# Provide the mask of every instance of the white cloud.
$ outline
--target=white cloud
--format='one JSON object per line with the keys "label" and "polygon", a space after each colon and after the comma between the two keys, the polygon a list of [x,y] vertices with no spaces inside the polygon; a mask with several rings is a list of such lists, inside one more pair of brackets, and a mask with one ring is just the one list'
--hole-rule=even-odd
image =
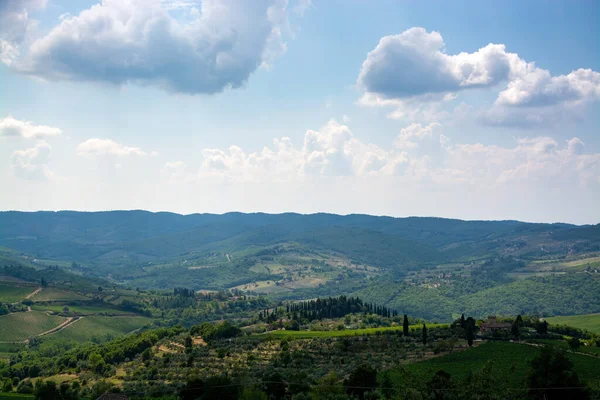
{"label": "white cloud", "polygon": [[294,12],[301,16],[302,16],[309,10],[314,7],[312,3],[312,0],[298,0],[293,8]]}
{"label": "white cloud", "polygon": [[[104,0],[75,16],[64,19],[46,35],[31,44],[28,54],[16,67],[23,72],[52,80],[76,80],[105,82],[118,85],[128,83],[158,86],[169,91],[193,94],[219,92],[229,87],[236,88],[242,86],[256,69],[269,63],[286,48],[283,38],[287,28],[286,0],[203,0],[199,9],[193,7],[196,3],[190,2],[150,0]],[[192,9],[187,18],[176,18],[173,13],[182,8]]]}
{"label": "white cloud", "polygon": [[12,169],[15,176],[22,179],[41,180],[52,178],[53,174],[48,167],[48,164],[51,148],[49,144],[45,142],[40,142],[35,147],[24,150],[20,150],[14,151],[11,157],[12,163]]}
{"label": "white cloud", "polygon": [[[134,156],[145,156],[149,154],[137,147],[131,147],[123,145],[109,139],[105,139],[93,138],[79,144],[76,150],[79,155],[86,156],[115,156],[119,157]],[[151,155],[155,155],[154,151]]]}
{"label": "white cloud", "polygon": [[515,184],[521,182],[541,182],[545,185],[600,184],[600,154],[584,154],[584,143],[576,137],[561,146],[551,137],[518,138],[513,147],[506,147],[476,143],[454,144],[450,138],[442,133],[440,123],[432,123],[428,125],[412,124],[402,129],[398,137],[389,148],[361,142],[347,126],[332,120],[317,131],[309,130],[305,133],[303,146],[295,146],[289,138],[276,139],[272,148],[264,147],[262,151],[249,154],[236,145],[226,150],[206,149],[202,152],[204,160],[200,172],[201,177],[217,176],[238,182],[261,181],[282,181],[307,180],[314,176],[327,177],[393,177],[407,184],[430,184],[434,185],[471,184],[484,188]]}
{"label": "white cloud", "polygon": [[419,123],[414,123],[405,128],[401,129],[400,135],[397,138],[394,143],[394,146],[400,149],[413,149],[419,147],[418,141],[420,141],[427,138],[431,138],[435,129],[441,127],[441,124],[434,122],[424,127]]}
{"label": "white cloud", "polygon": [[11,65],[19,55],[19,46],[25,41],[28,34],[35,26],[36,22],[30,18],[29,14],[33,11],[44,8],[48,0],[2,0],[0,3],[0,62]]}
{"label": "white cloud", "polygon": [[484,114],[482,120],[492,124],[515,125],[527,126],[543,123],[550,113],[556,115],[556,110],[548,107],[561,107],[563,114],[568,115],[590,102],[600,99],[600,73],[587,69],[578,69],[566,75],[552,76],[549,71],[539,68],[533,63],[529,63],[514,53],[508,53],[504,44],[489,44],[472,53],[463,52],[454,55],[446,54],[444,50],[445,44],[439,32],[428,32],[422,28],[412,28],[400,34],[383,37],[375,49],[370,52],[363,63],[357,84],[365,92],[358,104],[367,106],[394,107],[395,111],[390,114],[390,118],[408,118],[439,119],[443,114],[439,107],[443,102],[453,100],[459,92],[469,89],[486,88],[493,90],[497,85],[506,84],[505,89],[500,91],[492,109]]}
{"label": "white cloud", "polygon": [[46,138],[61,135],[62,131],[58,128],[41,125],[37,125],[32,122],[18,120],[9,115],[5,118],[0,120],[0,137],[17,137],[29,139],[34,138]]}

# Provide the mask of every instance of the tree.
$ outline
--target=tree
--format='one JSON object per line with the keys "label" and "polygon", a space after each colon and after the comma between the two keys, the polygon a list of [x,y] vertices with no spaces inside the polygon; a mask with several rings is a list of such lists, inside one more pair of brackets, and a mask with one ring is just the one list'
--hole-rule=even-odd
{"label": "tree", "polygon": [[38,380],[35,386],[34,395],[36,400],[54,400],[62,398],[61,394],[56,385],[55,381],[46,381]]}
{"label": "tree", "polygon": [[456,388],[451,378],[450,374],[442,370],[438,370],[432,378],[427,384],[427,388],[432,392],[433,398],[437,400],[448,399],[453,398],[455,388]]}
{"label": "tree", "polygon": [[277,400],[285,398],[286,392],[286,385],[281,375],[277,372],[274,372],[267,375],[263,378],[265,391],[269,398],[273,398]]}
{"label": "tree", "polygon": [[518,339],[520,334],[519,329],[519,327],[516,321],[511,325],[511,333],[514,337]]}
{"label": "tree", "polygon": [[529,388],[529,396],[534,399],[557,400],[573,400],[577,399],[582,400],[589,399],[589,395],[583,386],[576,372],[574,371],[572,362],[567,357],[564,351],[548,346],[542,348],[540,352],[531,362],[531,368],[528,375],[527,380]]}
{"label": "tree", "polygon": [[427,345],[427,338],[428,340],[427,333],[427,328],[425,324],[423,324],[422,333],[422,339],[423,345]]}
{"label": "tree", "polygon": [[407,314],[404,314],[403,323],[403,334],[404,336],[408,336],[409,332],[409,324]]}
{"label": "tree", "polygon": [[193,341],[191,336],[187,336],[185,339],[185,352],[187,353],[191,352],[193,345]]}
{"label": "tree", "polygon": [[311,398],[314,400],[343,400],[347,398],[344,392],[344,389],[340,380],[339,376],[333,371],[321,378],[312,388],[310,392]]}
{"label": "tree", "polygon": [[464,314],[461,314],[460,322],[460,326],[464,329],[465,329],[465,318]]}
{"label": "tree", "polygon": [[547,334],[548,330],[548,323],[547,321],[539,322],[539,320],[536,324],[536,332],[537,330],[538,334],[543,335]]}
{"label": "tree", "polygon": [[349,378],[344,382],[344,386],[346,386],[346,391],[349,395],[358,397],[361,400],[365,400],[365,393],[377,388],[377,371],[366,364],[362,364],[350,374]]}
{"label": "tree", "polygon": [[470,323],[467,327],[466,334],[468,345],[471,347],[473,344],[474,338],[474,334],[475,328]]}
{"label": "tree", "polygon": [[253,388],[245,388],[241,394],[239,398],[239,400],[267,400],[268,398],[266,394],[264,392],[257,388],[251,387]]}
{"label": "tree", "polygon": [[519,327],[523,326],[523,322],[522,317],[519,313],[519,316],[518,314],[515,320],[515,325],[516,323],[518,327]]}
{"label": "tree", "polygon": [[574,351],[578,350],[581,344],[581,342],[579,338],[577,337],[572,337],[572,338],[568,340],[569,347]]}
{"label": "tree", "polygon": [[2,387],[2,391],[5,392],[11,392],[13,388],[13,386],[12,382],[8,377],[7,380],[6,378]]}

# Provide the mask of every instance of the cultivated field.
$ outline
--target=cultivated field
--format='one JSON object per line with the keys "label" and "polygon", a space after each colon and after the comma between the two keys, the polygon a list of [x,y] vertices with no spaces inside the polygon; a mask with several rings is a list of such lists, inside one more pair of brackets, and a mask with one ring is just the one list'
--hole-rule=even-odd
{"label": "cultivated field", "polygon": [[55,288],[49,287],[44,288],[30,299],[37,302],[48,301],[59,301],[82,300],[89,300],[89,298],[74,292],[67,291]]}
{"label": "cultivated field", "polygon": [[588,314],[584,315],[566,316],[551,317],[545,319],[551,324],[557,324],[566,325],[586,330],[600,334],[600,314]]}
{"label": "cultivated field", "polygon": [[82,342],[95,339],[103,340],[109,337],[114,337],[131,332],[140,328],[151,322],[149,318],[139,316],[135,317],[119,317],[97,316],[87,316],[81,318],[64,329],[47,337],[50,338],[59,338]]}
{"label": "cultivated field", "polygon": [[[444,356],[417,363],[405,365],[404,368],[418,375],[423,375],[429,379],[440,369],[444,370],[451,375],[453,379],[464,379],[473,371],[481,370],[487,363],[491,361],[492,373],[502,381],[509,382],[511,386],[516,387],[521,384],[530,367],[530,361],[540,352],[537,347],[521,344],[505,342],[488,342],[465,351],[452,353]],[[596,371],[600,371],[600,358],[576,354],[568,354],[569,359],[574,363],[575,370],[582,379],[591,383],[600,383],[600,374]],[[402,371],[395,371],[395,380],[401,380]]]}
{"label": "cultivated field", "polygon": [[0,342],[11,342],[24,341],[31,337],[34,337],[55,327],[67,320],[64,317],[48,315],[43,312],[31,311],[33,312],[24,312],[8,314],[0,317]]}
{"label": "cultivated field", "polygon": [[59,304],[34,304],[32,307],[33,310],[42,311],[50,311],[58,313],[63,313],[65,308],[68,307],[68,313],[70,314],[91,315],[96,314],[117,315],[130,314],[122,310],[117,309],[99,305],[81,305]]}
{"label": "cultivated field", "polygon": [[[328,331],[297,331],[281,330],[268,332],[267,335],[274,337],[289,337],[301,339],[310,338],[335,337],[351,336],[372,335],[377,334],[377,332],[396,331],[402,331],[402,326],[396,326],[394,327],[368,328],[364,329],[352,329]],[[449,324],[427,324],[428,328],[436,327],[439,328],[447,328]],[[423,325],[412,325],[408,328],[412,331],[421,329]],[[261,336],[265,334],[257,334]]]}
{"label": "cultivated field", "polygon": [[36,288],[31,286],[21,286],[0,284],[0,302],[12,303],[20,301],[24,299],[28,295],[34,292]]}

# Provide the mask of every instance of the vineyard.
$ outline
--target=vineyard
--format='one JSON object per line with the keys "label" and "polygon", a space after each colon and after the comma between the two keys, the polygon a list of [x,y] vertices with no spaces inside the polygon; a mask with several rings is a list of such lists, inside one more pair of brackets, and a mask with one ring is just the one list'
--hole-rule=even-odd
{"label": "vineyard", "polygon": [[35,288],[30,286],[22,286],[8,285],[0,284],[0,302],[14,303],[24,299],[28,295],[34,292]]}
{"label": "vineyard", "polygon": [[131,317],[86,316],[81,318],[66,328],[50,336],[54,339],[63,339],[83,342],[95,339],[105,339],[110,337],[114,337],[134,331],[150,323],[151,319],[139,316]]}
{"label": "vineyard", "polygon": [[68,301],[87,300],[91,300],[84,296],[77,293],[50,287],[46,287],[32,297],[31,300],[38,302],[51,301]]}
{"label": "vineyard", "polygon": [[[486,342],[481,345],[462,352],[456,352],[437,358],[430,359],[422,362],[406,365],[405,369],[426,379],[430,379],[438,370],[444,370],[454,378],[464,379],[473,371],[481,369],[493,360],[491,366],[494,375],[514,386],[519,386],[530,368],[530,362],[539,352],[539,348],[530,345],[504,342]],[[596,371],[600,370],[600,359],[593,357],[577,354],[568,354],[569,359],[573,362],[575,370],[581,378],[591,383],[600,383],[600,374]],[[393,370],[392,375],[397,374],[396,379],[401,380],[402,370]]]}
{"label": "vineyard", "polygon": [[4,316],[0,316],[0,342],[11,342],[24,341],[56,327],[68,319],[58,316],[49,315],[45,313],[33,311],[29,312],[12,313]]}

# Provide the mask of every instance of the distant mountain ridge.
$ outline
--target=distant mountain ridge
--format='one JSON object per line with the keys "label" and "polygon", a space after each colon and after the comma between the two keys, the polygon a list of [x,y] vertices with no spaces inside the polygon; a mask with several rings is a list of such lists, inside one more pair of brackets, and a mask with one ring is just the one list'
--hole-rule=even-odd
{"label": "distant mountain ridge", "polygon": [[[229,245],[268,245],[290,241],[294,241],[343,253],[356,252],[362,247],[376,247],[396,258],[399,249],[409,259],[416,257],[426,261],[434,261],[439,258],[453,258],[462,253],[474,255],[495,246],[514,247],[512,252],[520,255],[543,252],[566,254],[575,246],[580,251],[593,251],[600,243],[600,225],[579,226],[560,223],[553,224],[512,221],[468,221],[430,217],[412,217],[400,218],[363,215],[310,214],[306,215],[293,213],[275,214],[254,213],[198,214],[183,215],[164,212],[137,211],[76,212],[72,211],[46,212],[0,212],[0,245],[40,256],[91,260],[118,249],[133,254],[147,254],[152,257],[170,257],[195,251],[204,251]],[[554,240],[552,235],[558,235],[559,240]]]}

